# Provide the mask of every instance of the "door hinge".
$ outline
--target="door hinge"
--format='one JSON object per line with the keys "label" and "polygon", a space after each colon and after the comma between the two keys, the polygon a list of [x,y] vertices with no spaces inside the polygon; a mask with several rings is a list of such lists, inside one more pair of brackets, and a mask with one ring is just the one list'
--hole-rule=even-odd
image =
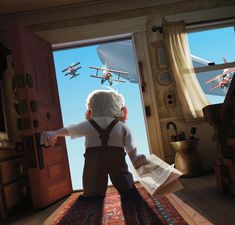
{"label": "door hinge", "polygon": [[139,71],[141,83],[142,92],[145,92],[145,90],[147,83],[145,82],[143,70],[143,66],[142,62],[139,61],[138,64]]}

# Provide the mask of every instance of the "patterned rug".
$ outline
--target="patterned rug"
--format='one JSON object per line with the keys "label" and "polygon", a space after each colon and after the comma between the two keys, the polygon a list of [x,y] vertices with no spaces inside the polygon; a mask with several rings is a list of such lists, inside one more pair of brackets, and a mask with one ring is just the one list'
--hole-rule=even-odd
{"label": "patterned rug", "polygon": [[101,224],[110,225],[168,225],[184,225],[188,224],[177,211],[167,198],[163,196],[161,197],[151,197],[142,187],[137,189],[138,191],[136,194],[132,195],[121,196],[115,191],[107,193],[105,199],[88,202],[78,200],[78,195],[72,195],[67,202],[63,206],[50,224],[53,225],[103,225]]}

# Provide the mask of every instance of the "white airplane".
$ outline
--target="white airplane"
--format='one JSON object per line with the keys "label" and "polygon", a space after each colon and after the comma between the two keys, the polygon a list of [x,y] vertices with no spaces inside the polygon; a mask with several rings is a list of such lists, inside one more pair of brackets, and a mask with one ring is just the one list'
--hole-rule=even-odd
{"label": "white airplane", "polygon": [[[138,83],[139,81],[137,74],[137,69],[135,60],[134,53],[131,40],[125,40],[123,41],[106,43],[102,44],[97,47],[97,52],[100,59],[103,64],[106,65],[109,70],[113,70],[124,71],[129,74],[128,75],[124,73],[120,74],[119,73],[120,77],[127,81],[134,83]],[[115,71],[114,74],[116,74]]]}

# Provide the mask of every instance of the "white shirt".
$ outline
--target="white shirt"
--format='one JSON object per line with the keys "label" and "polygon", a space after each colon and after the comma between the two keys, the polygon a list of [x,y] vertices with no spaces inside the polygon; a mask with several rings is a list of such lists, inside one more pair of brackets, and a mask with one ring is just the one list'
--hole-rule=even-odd
{"label": "white shirt", "polygon": [[[95,128],[91,125],[89,121],[86,120],[78,124],[73,124],[66,127],[68,131],[69,135],[72,139],[85,136],[85,146],[86,148],[91,147],[101,146],[101,139],[99,138],[99,134]],[[136,145],[134,140],[129,129],[126,124],[120,121],[113,127],[113,128],[110,133],[110,136],[108,142],[108,146],[123,147],[124,147],[127,152],[127,153],[135,149]],[[101,128],[105,129],[114,119],[113,117],[94,117],[93,119]]]}

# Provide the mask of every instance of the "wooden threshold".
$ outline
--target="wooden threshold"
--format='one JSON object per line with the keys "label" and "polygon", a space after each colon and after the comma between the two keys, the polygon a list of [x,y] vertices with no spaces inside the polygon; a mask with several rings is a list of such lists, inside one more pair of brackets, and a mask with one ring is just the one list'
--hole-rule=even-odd
{"label": "wooden threshold", "polygon": [[175,195],[174,194],[170,194],[166,196],[168,199],[179,213],[189,225],[213,225],[213,223],[212,223],[195,210],[191,207],[185,202]]}

